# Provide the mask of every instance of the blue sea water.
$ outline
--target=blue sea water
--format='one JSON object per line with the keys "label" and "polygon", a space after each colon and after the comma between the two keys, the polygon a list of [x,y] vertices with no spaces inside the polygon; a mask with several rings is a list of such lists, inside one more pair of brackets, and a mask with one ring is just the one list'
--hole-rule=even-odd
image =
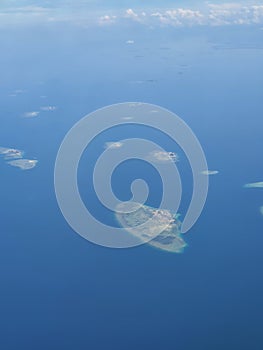
{"label": "blue sea water", "polygon": [[[248,182],[262,181],[262,101],[263,71],[262,31],[257,27],[178,29],[165,29],[127,28],[123,33],[115,29],[102,29],[92,32],[65,25],[52,25],[35,30],[4,29],[0,35],[3,52],[0,58],[1,75],[0,90],[1,146],[23,149],[28,157],[39,159],[38,165],[30,171],[24,171],[11,167],[1,159],[1,242],[0,246],[1,304],[1,349],[130,349],[214,349],[261,350],[263,345],[262,328],[262,239],[263,218],[258,209],[263,204],[262,189],[244,189],[243,185]],[[83,239],[70,228],[61,214],[55,198],[53,179],[54,164],[59,146],[68,130],[84,115],[107,105],[127,101],[139,101],[157,104],[178,114],[193,130],[201,142],[207,158],[209,168],[219,170],[219,174],[210,178],[209,194],[203,212],[195,226],[185,236],[188,246],[183,254],[170,254],[145,245],[130,249],[111,249],[97,246]],[[105,142],[136,133],[136,137],[145,135],[180,153],[178,168],[185,175],[182,179],[184,192],[181,210],[183,214],[189,203],[192,189],[191,176],[182,151],[163,136],[143,128],[129,130],[112,130],[107,134],[99,136],[83,156],[79,174],[80,193],[96,216],[112,223],[112,217],[95,201],[89,202],[90,177],[86,170],[103,150]],[[130,197],[129,182],[140,170],[150,182],[151,193],[149,205],[158,205],[160,186],[158,175],[151,168],[141,164],[127,164],[127,168],[118,168],[113,178],[113,186],[122,200]],[[23,113],[36,110],[45,105],[58,106],[54,112],[41,112],[37,118],[23,118]],[[16,96],[9,96],[16,89],[26,90]],[[124,41],[133,38],[135,45],[128,46]]]}

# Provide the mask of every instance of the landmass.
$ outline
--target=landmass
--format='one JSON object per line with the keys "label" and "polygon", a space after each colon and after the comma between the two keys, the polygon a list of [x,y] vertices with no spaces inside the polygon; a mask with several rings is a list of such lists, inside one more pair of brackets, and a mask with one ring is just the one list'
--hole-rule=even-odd
{"label": "landmass", "polygon": [[201,172],[201,174],[209,176],[210,175],[215,175],[219,173],[219,171],[215,170],[205,170]]}
{"label": "landmass", "polygon": [[253,183],[249,183],[244,185],[244,188],[263,188],[263,182],[257,182]]}
{"label": "landmass", "polygon": [[17,149],[11,148],[0,147],[0,154],[3,155],[5,160],[10,159],[18,159],[23,157],[23,151]]}
{"label": "landmass", "polygon": [[142,241],[156,248],[170,252],[181,253],[187,245],[185,241],[183,240],[181,232],[181,222],[179,219],[179,214],[172,214],[169,210],[159,209],[133,202],[124,202],[117,206],[115,214],[118,223],[130,233],[137,237]]}
{"label": "landmass", "polygon": [[18,167],[23,170],[27,170],[31,169],[35,167],[38,161],[33,159],[27,159],[23,158],[24,152],[18,149],[12,148],[0,147],[0,153],[7,162],[7,164],[12,165],[10,166]]}
{"label": "landmass", "polygon": [[27,170],[31,169],[35,167],[38,161],[37,160],[23,159],[16,159],[18,160],[14,160],[7,162],[7,163],[12,166],[18,167],[23,170]]}
{"label": "landmass", "polygon": [[173,162],[177,162],[179,161],[179,157],[176,153],[172,152],[163,151],[157,150],[153,151],[152,151],[147,158],[151,161],[154,162],[160,163]]}

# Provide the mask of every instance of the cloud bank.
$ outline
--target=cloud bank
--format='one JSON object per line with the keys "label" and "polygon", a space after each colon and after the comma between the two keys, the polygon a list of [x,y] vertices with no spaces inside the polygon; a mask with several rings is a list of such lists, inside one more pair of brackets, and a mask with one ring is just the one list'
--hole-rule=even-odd
{"label": "cloud bank", "polygon": [[241,25],[252,25],[263,24],[263,3],[252,3],[247,1],[245,2],[215,4],[211,3],[202,3],[195,8],[181,7],[152,9],[148,8],[138,10],[138,9],[129,8],[125,10],[111,10],[107,13],[100,13],[91,11],[87,8],[78,9],[78,8],[69,9],[67,6],[63,8],[34,6],[14,7],[5,7],[0,10],[0,21],[1,25],[18,23],[29,24],[34,24],[56,22],[71,22],[77,25],[88,26],[101,26],[116,25],[126,23],[137,23],[148,26],[171,26],[176,27],[209,25],[210,26]]}

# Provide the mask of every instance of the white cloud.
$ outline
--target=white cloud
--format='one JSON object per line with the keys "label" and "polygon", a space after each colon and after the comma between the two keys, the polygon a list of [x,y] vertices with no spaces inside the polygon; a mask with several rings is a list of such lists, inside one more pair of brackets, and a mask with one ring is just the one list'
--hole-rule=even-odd
{"label": "white cloud", "polygon": [[208,17],[211,25],[222,25],[241,24],[239,25],[246,24],[254,24],[263,22],[263,5],[246,5],[238,3],[225,3],[221,4],[209,4],[209,13]]}
{"label": "white cloud", "polygon": [[0,24],[3,25],[16,23],[17,24],[23,24],[27,23],[29,24],[43,22],[47,21],[49,17],[52,12],[52,9],[36,6],[13,7],[9,6],[11,7],[6,8],[2,8],[0,14]]}
{"label": "white cloud", "polygon": [[224,10],[238,10],[243,6],[239,3],[228,3],[214,4],[210,3],[209,2],[208,7],[212,9],[221,11]]}
{"label": "white cloud", "polygon": [[[151,17],[155,20],[159,21],[162,24],[169,24],[169,20],[166,14],[165,16],[165,13],[157,12],[153,12],[155,13],[151,13],[150,16]],[[177,24],[179,24],[178,22]]]}
{"label": "white cloud", "polygon": [[88,11],[80,7],[71,11],[70,6],[52,7],[31,6],[17,7],[11,6],[7,8],[2,7],[0,14],[0,25],[11,24],[25,24],[23,25],[51,22],[69,22],[79,26],[87,27],[97,25],[112,25],[129,21],[141,23],[150,27],[155,26],[186,26],[207,25],[211,26],[226,25],[259,24],[263,24],[263,3],[260,4],[255,0],[254,4],[249,0],[234,3],[233,2],[217,4],[209,3],[202,3],[199,8],[183,7],[162,8],[154,9],[147,7],[141,10],[129,8],[125,10],[112,10],[111,13],[103,13]]}
{"label": "white cloud", "polygon": [[104,15],[103,17],[102,15],[99,19],[99,25],[107,25],[114,24],[116,20],[117,17],[116,16]]}
{"label": "white cloud", "polygon": [[168,23],[174,25],[189,25],[204,24],[205,22],[205,18],[203,14],[199,11],[195,11],[190,9],[177,8],[179,9],[171,10],[167,10],[165,13],[166,18]]}
{"label": "white cloud", "polygon": [[126,12],[126,17],[129,17],[133,19],[138,19],[139,15],[136,13],[131,9],[127,9]]}
{"label": "white cloud", "polygon": [[24,117],[29,118],[33,118],[38,116],[40,112],[38,111],[31,111],[33,112],[28,112],[24,113]]}
{"label": "white cloud", "polygon": [[147,25],[147,19],[148,15],[147,12],[143,11],[144,12],[136,12],[132,9],[130,8],[125,11],[124,15],[120,15],[119,19],[124,19],[141,23],[146,23]]}
{"label": "white cloud", "polygon": [[125,116],[120,119],[127,120],[131,120],[135,119],[131,116]]}
{"label": "white cloud", "polygon": [[26,92],[27,91],[22,89],[18,89],[13,92],[16,94],[22,94]]}
{"label": "white cloud", "polygon": [[108,149],[117,149],[122,147],[123,145],[123,143],[118,141],[119,142],[106,142],[105,144],[105,148]]}
{"label": "white cloud", "polygon": [[252,6],[253,16],[252,14],[253,22],[256,23],[262,23],[263,19],[263,5],[259,5],[257,6]]}
{"label": "white cloud", "polygon": [[175,26],[184,26],[207,25],[211,26],[224,25],[258,24],[263,23],[263,5],[255,5],[240,3],[224,3],[220,4],[207,4],[205,8],[200,9],[182,8],[160,9],[157,11],[146,11],[142,13],[136,12],[130,9],[126,11],[126,16],[149,25],[154,26],[158,25]]}
{"label": "white cloud", "polygon": [[19,95],[23,94],[27,92],[27,90],[19,89],[14,90],[12,93],[8,94],[9,97],[15,97]]}
{"label": "white cloud", "polygon": [[42,111],[54,111],[58,108],[55,106],[44,106],[40,108]]}

